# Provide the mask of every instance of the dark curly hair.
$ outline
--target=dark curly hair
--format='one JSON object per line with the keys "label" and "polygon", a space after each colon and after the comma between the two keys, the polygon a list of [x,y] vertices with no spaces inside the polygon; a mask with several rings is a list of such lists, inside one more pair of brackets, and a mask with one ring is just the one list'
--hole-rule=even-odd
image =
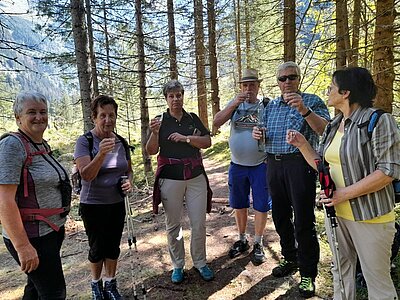
{"label": "dark curly hair", "polygon": [[113,97],[106,95],[99,95],[92,101],[91,105],[91,109],[92,117],[95,118],[97,117],[98,109],[98,107],[102,107],[102,108],[106,105],[110,105],[114,106],[115,114],[117,115],[118,108],[118,104],[116,102]]}
{"label": "dark curly hair", "polygon": [[358,103],[362,107],[373,107],[373,102],[376,96],[377,89],[371,74],[367,69],[360,67],[350,67],[344,69],[338,70],[333,73],[332,79],[335,84],[338,88],[340,94],[344,91],[349,91],[349,104]]}

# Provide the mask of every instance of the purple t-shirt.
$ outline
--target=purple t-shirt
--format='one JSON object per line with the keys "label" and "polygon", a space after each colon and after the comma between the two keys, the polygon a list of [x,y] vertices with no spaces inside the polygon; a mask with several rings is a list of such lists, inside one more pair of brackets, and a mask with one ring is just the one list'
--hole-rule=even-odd
{"label": "purple t-shirt", "polygon": [[[125,149],[121,141],[117,137],[114,150],[107,154],[96,178],[89,182],[82,179],[82,189],[80,195],[80,202],[86,204],[112,204],[124,201],[118,190],[118,182],[121,176],[128,174],[128,163]],[[89,143],[86,137],[82,135],[78,139],[75,148],[74,159],[85,156],[90,156],[89,149]],[[99,152],[99,144],[101,140],[92,131],[93,137],[93,157]]]}

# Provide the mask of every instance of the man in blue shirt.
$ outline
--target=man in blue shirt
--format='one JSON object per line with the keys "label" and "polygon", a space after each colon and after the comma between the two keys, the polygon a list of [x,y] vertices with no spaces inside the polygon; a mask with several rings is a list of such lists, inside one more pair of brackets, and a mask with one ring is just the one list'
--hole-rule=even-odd
{"label": "man in blue shirt", "polygon": [[[299,268],[301,276],[299,287],[300,296],[311,297],[315,292],[315,278],[318,272],[317,267],[319,259],[319,245],[316,232],[314,211],[316,192],[316,173],[307,163],[297,148],[286,142],[286,133],[288,129],[294,129],[302,133],[316,150],[321,135],[330,118],[327,107],[319,97],[313,94],[299,92],[300,77],[301,73],[297,64],[293,62],[285,62],[278,67],[277,76],[278,85],[282,95],[270,101],[265,111],[266,127],[266,149],[268,160],[268,172],[267,179],[272,200],[272,214],[275,227],[280,237],[283,259],[275,269],[271,272],[274,277],[283,277],[291,273]],[[257,139],[261,138],[261,131],[255,126],[253,132],[253,137]]]}

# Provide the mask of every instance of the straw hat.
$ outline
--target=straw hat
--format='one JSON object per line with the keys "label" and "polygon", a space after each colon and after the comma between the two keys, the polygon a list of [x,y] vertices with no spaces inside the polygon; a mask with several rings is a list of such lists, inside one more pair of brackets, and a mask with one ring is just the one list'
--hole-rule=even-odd
{"label": "straw hat", "polygon": [[255,81],[260,82],[263,80],[261,79],[259,79],[258,76],[258,70],[254,69],[245,69],[243,72],[241,81],[240,79],[239,82],[239,83]]}

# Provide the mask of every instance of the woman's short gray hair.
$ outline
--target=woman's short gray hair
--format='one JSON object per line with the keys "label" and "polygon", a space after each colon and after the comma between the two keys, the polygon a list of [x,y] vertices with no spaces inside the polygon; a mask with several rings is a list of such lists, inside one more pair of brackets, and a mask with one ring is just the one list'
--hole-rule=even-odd
{"label": "woman's short gray hair", "polygon": [[23,92],[19,94],[18,94],[13,104],[13,111],[15,116],[19,116],[22,112],[24,108],[24,104],[28,101],[32,101],[40,103],[44,103],[47,108],[47,100],[45,96],[40,93],[36,92]]}
{"label": "woman's short gray hair", "polygon": [[184,94],[184,90],[183,86],[179,81],[174,79],[166,83],[163,88],[163,93],[164,97],[167,97],[167,94],[173,91],[179,90],[182,94],[182,95]]}
{"label": "woman's short gray hair", "polygon": [[288,68],[295,68],[296,70],[297,75],[301,76],[301,72],[299,67],[298,64],[292,61],[287,61],[278,66],[277,73],[277,77],[279,77],[280,72]]}

